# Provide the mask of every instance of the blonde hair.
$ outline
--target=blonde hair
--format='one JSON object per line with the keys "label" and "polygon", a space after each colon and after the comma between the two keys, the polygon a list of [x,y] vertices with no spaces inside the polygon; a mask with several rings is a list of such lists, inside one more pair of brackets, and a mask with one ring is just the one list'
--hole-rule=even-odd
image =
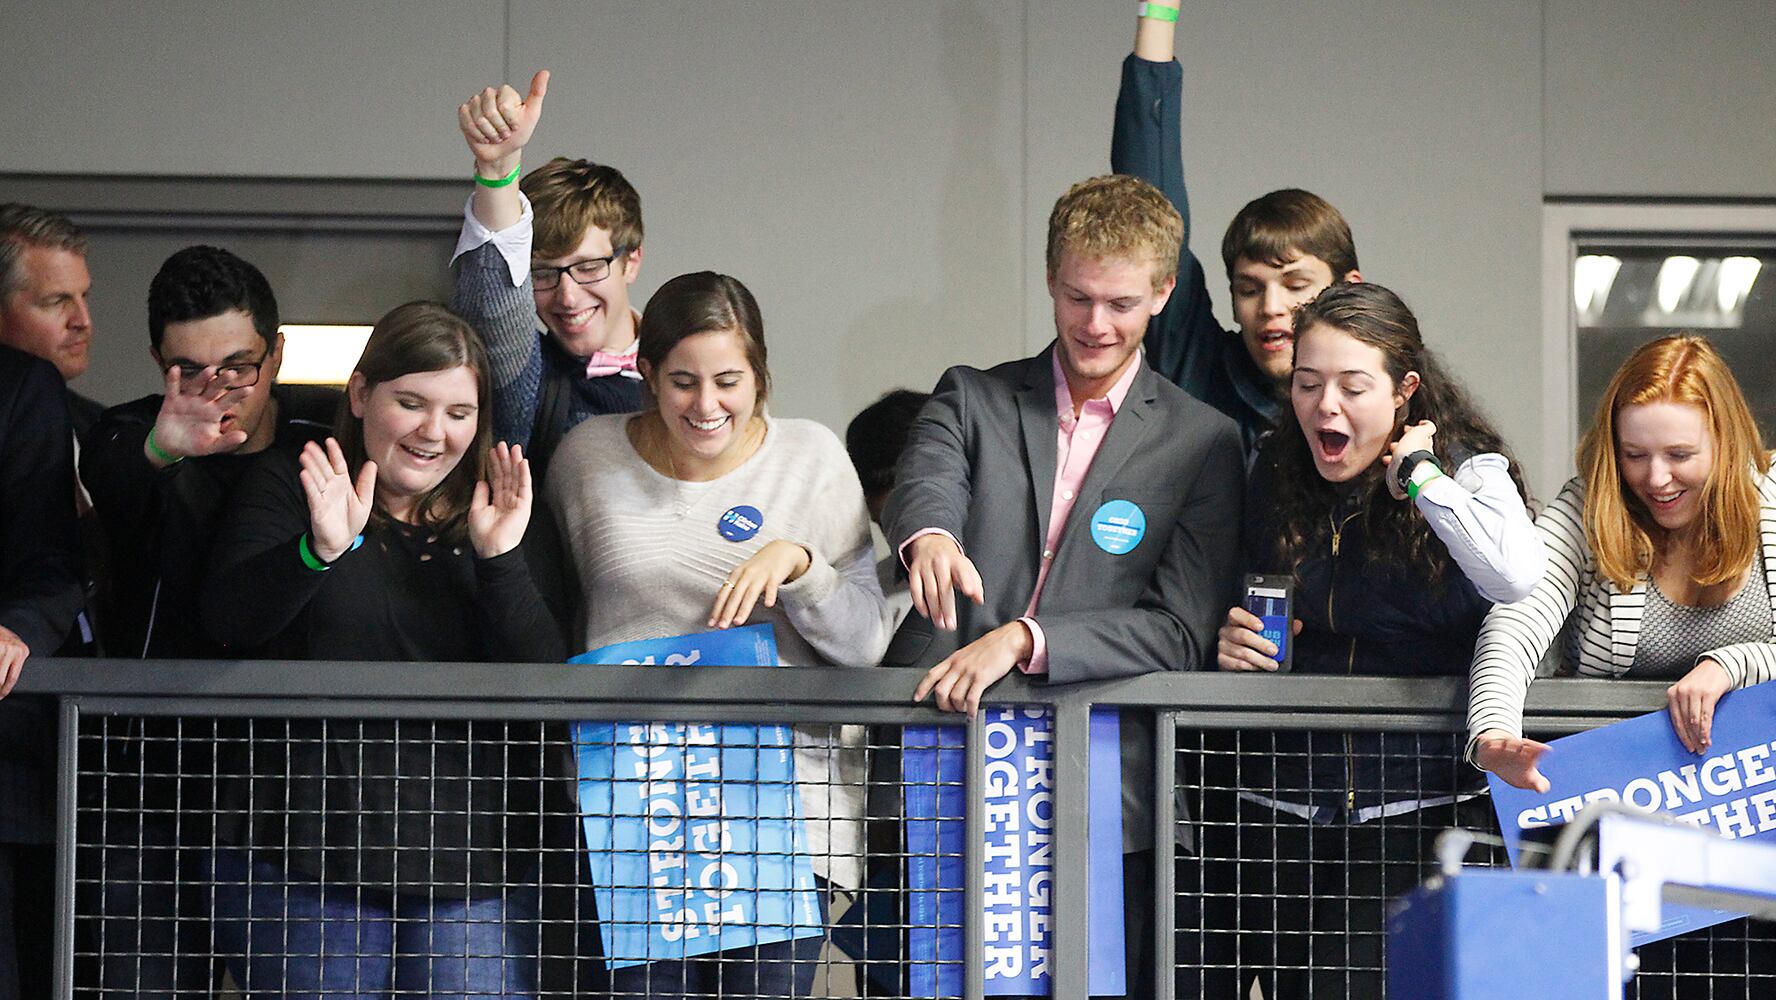
{"label": "blonde hair", "polygon": [[1056,274],[1064,252],[1088,259],[1120,258],[1150,264],[1155,291],[1176,276],[1185,223],[1176,208],[1155,186],[1141,179],[1123,175],[1105,175],[1077,183],[1056,202],[1048,222],[1047,268],[1050,278]]}
{"label": "blonde hair", "polygon": [[1702,489],[1694,529],[1697,533],[1694,579],[1704,586],[1719,585],[1744,573],[1756,556],[1759,540],[1759,492],[1754,474],[1767,474],[1771,463],[1744,395],[1727,365],[1706,339],[1688,333],[1657,339],[1639,348],[1620,366],[1601,399],[1595,420],[1579,446],[1578,465],[1585,488],[1584,524],[1587,540],[1600,572],[1624,593],[1650,572],[1662,530],[1622,480],[1618,454],[1618,417],[1625,406],[1665,402],[1693,405],[1704,413],[1715,453],[1709,480]]}

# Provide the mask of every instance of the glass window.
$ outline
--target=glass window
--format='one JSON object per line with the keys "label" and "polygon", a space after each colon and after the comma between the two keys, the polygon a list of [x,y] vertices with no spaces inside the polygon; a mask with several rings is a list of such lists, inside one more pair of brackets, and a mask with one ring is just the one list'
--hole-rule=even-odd
{"label": "glass window", "polygon": [[1571,285],[1576,334],[1576,411],[1580,428],[1587,427],[1614,371],[1637,346],[1659,337],[1688,330],[1707,337],[1720,351],[1744,389],[1768,443],[1776,443],[1776,238],[1665,238],[1650,240],[1607,238],[1574,240]]}

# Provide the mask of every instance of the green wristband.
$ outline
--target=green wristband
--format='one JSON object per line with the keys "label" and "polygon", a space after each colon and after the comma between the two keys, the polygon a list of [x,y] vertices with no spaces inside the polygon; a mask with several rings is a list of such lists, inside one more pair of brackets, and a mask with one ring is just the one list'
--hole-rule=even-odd
{"label": "green wristband", "polygon": [[518,179],[521,169],[521,164],[512,169],[510,173],[499,179],[489,179],[482,176],[477,172],[474,176],[475,182],[480,186],[493,189],[502,188],[510,185]]}
{"label": "green wristband", "polygon": [[1412,480],[1408,481],[1406,489],[1410,501],[1415,502],[1422,488],[1432,482],[1439,478],[1443,478],[1443,473],[1439,470],[1433,475],[1424,480],[1422,483],[1416,480]]}
{"label": "green wristband", "polygon": [[1139,5],[1138,13],[1139,17],[1170,23],[1176,23],[1179,18],[1179,8],[1156,3],[1144,2]]}
{"label": "green wristband", "polygon": [[175,464],[183,460],[184,456],[174,456],[164,451],[155,441],[154,429],[152,426],[147,434],[146,445],[150,453],[168,466]]}
{"label": "green wristband", "polygon": [[299,539],[299,553],[302,560],[309,569],[319,572],[329,570],[331,566],[317,557],[313,552],[310,546],[309,534],[305,532]]}

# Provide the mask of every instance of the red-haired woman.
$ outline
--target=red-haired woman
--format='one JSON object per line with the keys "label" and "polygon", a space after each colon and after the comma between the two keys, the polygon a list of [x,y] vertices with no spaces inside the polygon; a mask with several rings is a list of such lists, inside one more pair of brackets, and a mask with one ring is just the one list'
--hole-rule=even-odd
{"label": "red-haired woman", "polygon": [[[1674,731],[1687,749],[1698,754],[1708,751],[1714,707],[1724,693],[1776,677],[1776,482],[1770,475],[1771,461],[1740,388],[1714,347],[1698,336],[1669,336],[1642,346],[1615,373],[1579,453],[1580,472],[1537,519],[1548,554],[1547,572],[1528,598],[1492,609],[1482,628],[1471,673],[1468,757],[1517,787],[1548,791],[1549,783],[1536,766],[1547,746],[1522,737],[1522,707],[1538,662],[1570,620],[1566,668],[1584,677],[1673,680],[1667,694]],[[1678,972],[1672,987],[1705,989],[1711,998],[1748,997],[1776,966],[1768,933],[1738,922],[1714,929],[1711,941],[1681,939],[1655,953],[1642,951],[1642,997],[1655,973]]]}
{"label": "red-haired woman", "polygon": [[1535,763],[1547,747],[1521,736],[1522,705],[1538,661],[1572,618],[1567,663],[1579,676],[1673,680],[1668,696],[1676,735],[1694,753],[1708,749],[1714,704],[1727,691],[1776,677],[1776,481],[1770,477],[1771,461],[1740,388],[1714,347],[1698,336],[1670,336],[1642,346],[1616,372],[1578,454],[1581,474],[1565,486],[1537,521],[1550,558],[1546,574],[1527,599],[1493,608],[1482,629],[1471,674],[1468,756],[1479,766],[1522,788],[1548,789]]}

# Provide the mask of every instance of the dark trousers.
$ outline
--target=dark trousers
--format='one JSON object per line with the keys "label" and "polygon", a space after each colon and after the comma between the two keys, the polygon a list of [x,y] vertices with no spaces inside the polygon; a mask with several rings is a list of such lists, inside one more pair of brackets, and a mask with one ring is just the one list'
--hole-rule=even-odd
{"label": "dark trousers", "polygon": [[55,937],[54,926],[55,849],[49,845],[0,844],[0,1000],[31,1000],[51,996]]}
{"label": "dark trousers", "polygon": [[157,1000],[206,995],[213,981],[214,959],[204,895],[200,848],[178,847],[170,821],[142,819],[137,838],[108,837],[109,844],[82,847],[77,932],[87,955],[77,959],[77,981],[83,995],[95,988],[104,990],[102,995]]}

